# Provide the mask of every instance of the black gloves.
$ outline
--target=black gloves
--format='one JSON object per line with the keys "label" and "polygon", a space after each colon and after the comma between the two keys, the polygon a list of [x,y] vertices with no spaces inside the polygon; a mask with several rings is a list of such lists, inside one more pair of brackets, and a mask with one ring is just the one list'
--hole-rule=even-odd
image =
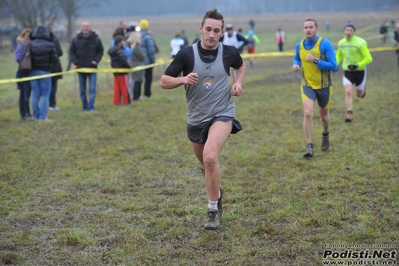
{"label": "black gloves", "polygon": [[348,65],[348,69],[352,71],[356,70],[358,67],[358,65],[356,64],[350,64],[352,65]]}

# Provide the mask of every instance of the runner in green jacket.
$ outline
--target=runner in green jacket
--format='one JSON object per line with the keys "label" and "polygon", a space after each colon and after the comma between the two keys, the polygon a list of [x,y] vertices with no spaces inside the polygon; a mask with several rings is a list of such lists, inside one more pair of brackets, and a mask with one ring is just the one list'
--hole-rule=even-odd
{"label": "runner in green jacket", "polygon": [[345,101],[347,114],[345,122],[352,122],[353,118],[353,104],[352,93],[353,83],[356,87],[357,97],[364,98],[366,94],[366,66],[371,63],[373,59],[368,49],[366,40],[355,35],[355,26],[351,23],[345,24],[344,30],[345,38],[344,38],[338,42],[338,50],[336,56],[337,62],[339,65],[342,60],[342,69],[344,70],[343,81],[343,85],[345,89]]}

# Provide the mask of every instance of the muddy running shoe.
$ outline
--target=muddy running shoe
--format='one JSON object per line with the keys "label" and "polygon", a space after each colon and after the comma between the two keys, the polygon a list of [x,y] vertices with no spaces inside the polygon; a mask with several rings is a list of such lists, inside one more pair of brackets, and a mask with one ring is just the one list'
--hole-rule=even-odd
{"label": "muddy running shoe", "polygon": [[351,111],[347,111],[347,115],[345,121],[345,122],[349,123],[352,122],[353,118],[353,112]]}
{"label": "muddy running shoe", "polygon": [[366,94],[366,88],[364,88],[364,92],[362,96],[361,97],[361,98],[365,98]]}
{"label": "muddy running shoe", "polygon": [[353,115],[347,115],[347,116],[345,120],[346,123],[348,123],[352,122],[353,118]]}
{"label": "muddy running shoe", "polygon": [[207,219],[205,225],[205,229],[212,230],[214,230],[218,228],[220,224],[220,220],[223,213],[222,200],[224,192],[224,190],[222,186],[220,188],[220,198],[219,196],[217,207],[218,205],[218,210],[210,209],[208,209],[207,215]]}
{"label": "muddy running shoe", "polygon": [[218,210],[212,209],[208,209],[207,213],[207,217],[205,225],[204,224],[205,229],[210,230],[216,230],[220,225],[220,213]]}
{"label": "muddy running shoe", "polygon": [[329,135],[323,135],[322,138],[321,150],[323,151],[327,151],[330,145],[329,140]]}
{"label": "muddy running shoe", "polygon": [[306,151],[303,156],[303,157],[308,158],[309,158],[313,157],[314,153],[313,148],[308,147]]}

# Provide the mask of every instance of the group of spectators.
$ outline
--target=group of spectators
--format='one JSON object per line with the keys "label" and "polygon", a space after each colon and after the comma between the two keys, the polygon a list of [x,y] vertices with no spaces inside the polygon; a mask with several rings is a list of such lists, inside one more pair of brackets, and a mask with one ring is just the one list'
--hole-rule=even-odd
{"label": "group of spectators", "polygon": [[381,41],[382,44],[385,44],[387,40],[389,33],[389,28],[391,27],[392,31],[393,29],[391,40],[394,46],[395,48],[396,46],[396,53],[398,65],[399,68],[399,22],[395,22],[395,21],[393,18],[390,23],[389,23],[387,19],[380,27],[379,30]]}
{"label": "group of spectators", "polygon": [[389,33],[389,29],[391,28],[393,32],[392,37],[392,41],[395,42],[395,33],[397,30],[399,26],[395,21],[393,18],[390,23],[386,20],[382,23],[379,29],[379,31],[381,39],[381,43],[384,44],[385,44],[388,38]]}
{"label": "group of spectators", "polygon": [[[242,34],[242,29],[235,31],[232,24],[230,23],[225,25],[225,30],[221,37],[219,41],[226,45],[230,45],[236,47],[241,54],[243,52],[243,48],[246,47],[248,54],[255,54],[255,46],[260,43],[260,39],[255,33],[253,27],[249,29],[246,35]],[[189,46],[188,41],[185,36],[184,29],[180,33],[176,33],[170,42],[171,58],[175,58],[176,54],[183,48]],[[286,40],[285,32],[279,27],[275,34],[275,41],[278,46],[278,49],[281,53],[284,49],[284,45]],[[200,41],[199,35],[196,35],[193,44]],[[254,58],[250,56],[249,61],[252,67],[254,63]]]}
{"label": "group of spectators", "polygon": [[[241,34],[241,30],[235,31],[232,24],[226,24],[224,33],[220,39],[220,43],[221,42],[226,45],[230,45],[235,46],[241,53],[244,46],[246,46],[248,54],[255,54],[255,46],[260,43],[259,37],[255,34],[253,26],[250,28],[245,36]],[[275,41],[278,46],[278,49],[281,53],[284,49],[284,45],[286,40],[285,32],[279,27],[275,34]],[[251,66],[253,66],[254,58],[250,56],[249,60]]]}
{"label": "group of spectators", "polygon": [[[242,47],[246,46],[249,54],[255,54],[255,46],[260,43],[259,37],[255,34],[253,26],[249,29],[246,35],[242,35],[241,30],[235,31],[232,24],[226,24],[224,33],[220,39],[220,43],[221,42],[226,45],[230,45],[234,46],[242,52]],[[275,34],[275,41],[278,46],[278,49],[281,53],[284,49],[284,45],[286,41],[286,36],[284,31],[279,27]],[[250,64],[253,65],[253,60],[250,58]]]}
{"label": "group of spectators", "polygon": [[[149,24],[148,20],[143,19],[139,22],[135,22],[128,24],[122,21],[112,34],[111,46],[107,52],[111,59],[111,67],[117,69],[125,69],[154,64],[155,62],[155,55],[158,49],[152,35],[149,31]],[[77,70],[79,79],[80,92],[80,96],[82,103],[83,111],[93,112],[95,109],[96,88],[97,76],[96,70],[90,73],[79,72],[79,68],[91,68],[96,69],[104,53],[103,44],[96,32],[91,29],[89,22],[82,22],[81,32],[72,40],[70,48],[70,60]],[[114,88],[113,105],[130,105],[132,101],[137,103],[141,98],[141,88],[144,80],[144,98],[151,98],[151,87],[153,79],[153,67],[148,67],[142,70],[132,72],[128,71],[124,72],[114,71]],[[86,95],[87,83],[89,84],[89,100]]]}
{"label": "group of spectators", "polygon": [[[26,28],[18,35],[15,56],[16,62],[20,63],[26,52],[30,51],[32,66],[32,70],[28,73],[23,73],[18,66],[16,78],[39,76],[54,73],[61,73],[48,77],[44,77],[27,81],[18,82],[16,87],[20,90],[19,101],[20,116],[23,120],[30,121],[48,122],[52,121],[47,117],[48,110],[61,110],[56,104],[57,83],[62,77],[62,67],[59,59],[63,54],[59,41],[55,34],[53,25],[39,26],[34,29]],[[96,32],[92,30],[89,22],[83,22],[80,31],[71,42],[69,50],[69,60],[78,73],[78,78],[83,112],[93,112],[95,108],[97,73],[96,69],[104,54],[103,44]],[[111,67],[116,68],[130,68],[155,63],[156,44],[149,30],[149,22],[144,19],[138,23],[127,25],[123,22],[114,32],[111,47],[108,52],[111,57]],[[113,104],[118,105],[130,105],[132,96],[133,101],[138,102],[141,97],[141,86],[144,80],[144,97],[151,98],[151,86],[153,78],[153,67],[148,67],[143,70],[123,73],[114,72],[114,91]],[[33,114],[31,113],[30,102],[31,93]],[[89,89],[87,95],[87,84]],[[78,69],[87,69],[82,71]]]}

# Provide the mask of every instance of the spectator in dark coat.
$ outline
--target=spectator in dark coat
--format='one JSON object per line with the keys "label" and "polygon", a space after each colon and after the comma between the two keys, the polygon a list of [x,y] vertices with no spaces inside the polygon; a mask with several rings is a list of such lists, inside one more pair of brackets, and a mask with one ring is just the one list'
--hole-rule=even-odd
{"label": "spectator in dark coat", "polygon": [[[73,39],[70,49],[70,57],[73,64],[78,68],[90,68],[97,69],[99,63],[103,55],[104,49],[101,41],[95,32],[91,31],[91,28],[89,22],[82,22],[81,32]],[[95,109],[94,105],[96,96],[96,89],[97,73],[78,73],[80,88],[80,95],[83,107],[83,111],[94,111]],[[89,103],[87,100],[86,91],[87,79],[89,82],[89,90],[90,96]]]}
{"label": "spectator in dark coat", "polygon": [[396,54],[398,62],[398,68],[399,66],[399,21],[396,25],[396,28],[393,34],[393,41],[394,45],[396,48]]}
{"label": "spectator in dark coat", "polygon": [[[53,42],[51,34],[45,26],[37,26],[30,35],[30,39],[32,40],[31,48],[32,70],[29,76],[37,76],[50,74],[52,65],[56,62],[57,56],[55,46]],[[44,122],[52,121],[47,118],[48,105],[51,88],[51,77],[45,77],[43,78],[30,81],[32,89],[32,105],[35,119],[39,121],[46,121]],[[41,102],[39,107],[39,101]]]}
{"label": "spectator in dark coat", "polygon": [[[59,41],[57,37],[54,33],[54,26],[51,24],[48,25],[48,30],[50,31],[56,49],[57,57],[57,61],[53,64],[51,69],[51,73],[57,73],[62,72],[62,67],[59,59],[63,54],[63,52]],[[58,79],[62,79],[62,75],[52,76],[52,86],[49,101],[49,110],[57,110],[61,109],[56,105],[56,96],[58,84]]]}
{"label": "spectator in dark coat", "polygon": [[388,33],[389,23],[388,25],[386,20],[380,27],[379,34],[380,32],[381,43],[384,44],[385,44],[387,39]]}
{"label": "spectator in dark coat", "polygon": [[[34,121],[35,119],[30,112],[30,102],[31,88],[30,81],[26,81],[24,82],[18,82],[16,87],[20,90],[19,103],[19,107],[20,113],[22,120],[30,121]],[[32,30],[26,27],[17,38],[17,45],[15,53],[15,58],[18,64],[19,64],[22,59],[25,52],[26,46],[31,43],[29,36]],[[16,78],[22,78],[23,76],[21,72],[18,67],[16,75]]]}

